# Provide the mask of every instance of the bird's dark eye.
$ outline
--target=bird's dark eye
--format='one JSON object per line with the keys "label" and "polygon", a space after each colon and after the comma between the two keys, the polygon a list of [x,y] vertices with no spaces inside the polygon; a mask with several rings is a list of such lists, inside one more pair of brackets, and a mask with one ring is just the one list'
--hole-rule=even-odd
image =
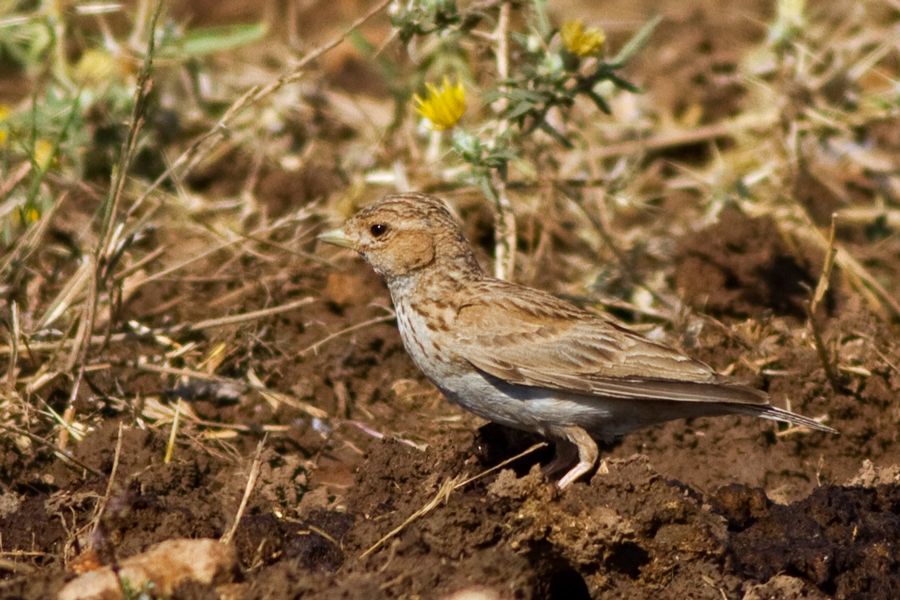
{"label": "bird's dark eye", "polygon": [[370,230],[371,234],[375,237],[379,237],[386,233],[389,227],[385,224],[378,223],[371,225]]}

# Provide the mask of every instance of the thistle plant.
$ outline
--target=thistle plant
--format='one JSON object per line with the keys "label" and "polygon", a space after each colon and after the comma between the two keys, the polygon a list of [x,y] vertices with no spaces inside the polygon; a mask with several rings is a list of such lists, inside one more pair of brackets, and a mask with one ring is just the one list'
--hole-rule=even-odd
{"label": "thistle plant", "polygon": [[[541,132],[550,142],[572,147],[571,134],[557,125],[565,122],[578,96],[586,97],[604,114],[612,111],[601,90],[605,83],[629,92],[640,91],[618,73],[647,41],[659,19],[648,22],[611,58],[607,58],[606,33],[579,20],[567,20],[559,29],[550,25],[544,0],[533,0],[527,10],[507,1],[463,9],[453,0],[409,0],[393,4],[393,22],[402,41],[407,42],[413,55],[422,47],[427,51],[417,57],[425,76],[425,96],[414,95],[414,107],[436,133],[453,130],[448,145],[464,166],[463,179],[480,187],[495,209],[495,274],[504,279],[512,276],[515,263],[515,222],[506,189],[510,164],[523,158],[525,140]],[[492,85],[478,90],[475,76],[465,72],[438,73],[442,85],[433,84],[432,73],[439,64],[469,65],[468,55],[485,50],[483,40],[490,40],[488,50],[493,54],[496,66]],[[467,103],[466,87],[485,101],[473,122],[462,122]],[[524,10],[522,31],[510,30],[512,10]],[[457,53],[456,57],[441,59],[441,53]],[[484,25],[493,25],[493,30],[485,31]]]}

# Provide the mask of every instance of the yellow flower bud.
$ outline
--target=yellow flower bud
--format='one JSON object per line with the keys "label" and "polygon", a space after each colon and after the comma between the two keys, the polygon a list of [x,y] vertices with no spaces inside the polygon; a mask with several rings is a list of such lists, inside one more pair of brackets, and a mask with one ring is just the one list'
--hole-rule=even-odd
{"label": "yellow flower bud", "polygon": [[0,103],[0,147],[4,146],[8,138],[8,127],[5,123],[12,111],[8,105]]}
{"label": "yellow flower bud", "polygon": [[561,39],[565,48],[571,53],[579,57],[584,57],[596,54],[601,50],[605,42],[606,36],[602,29],[598,28],[585,28],[584,23],[579,20],[569,20],[564,23],[560,30]]}
{"label": "yellow flower bud", "polygon": [[44,138],[40,138],[35,141],[33,153],[33,159],[38,168],[42,171],[45,171],[49,168],[54,157],[54,144],[50,141]]}

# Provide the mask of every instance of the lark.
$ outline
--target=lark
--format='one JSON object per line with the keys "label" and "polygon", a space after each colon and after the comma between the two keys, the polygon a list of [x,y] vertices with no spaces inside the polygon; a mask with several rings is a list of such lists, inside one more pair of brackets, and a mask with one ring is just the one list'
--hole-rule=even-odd
{"label": "lark", "polygon": [[356,250],[387,283],[396,312],[398,326],[405,349],[427,378],[451,401],[482,418],[507,426],[540,434],[556,442],[556,457],[543,469],[550,476],[566,471],[557,482],[564,489],[595,467],[599,456],[597,441],[610,441],[637,429],[676,419],[701,416],[748,415],[782,421],[826,432],[836,431],[807,417],[773,406],[766,393],[733,381],[675,349],[647,339],[610,320],[540,290],[500,280],[483,272],[460,226],[441,199],[417,192],[388,196],[361,210],[340,228],[318,236],[321,240]]}

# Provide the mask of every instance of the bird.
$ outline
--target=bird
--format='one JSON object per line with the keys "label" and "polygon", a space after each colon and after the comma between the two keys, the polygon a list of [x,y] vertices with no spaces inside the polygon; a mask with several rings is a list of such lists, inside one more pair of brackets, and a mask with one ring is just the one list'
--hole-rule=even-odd
{"label": "bird", "polygon": [[318,235],[321,241],[354,250],[385,280],[394,306],[397,325],[405,349],[419,369],[450,400],[471,413],[504,426],[539,434],[555,443],[555,456],[542,470],[550,477],[563,473],[556,483],[562,490],[592,470],[599,460],[598,442],[607,443],[637,429],[676,419],[702,416],[749,415],[832,433],[837,431],[810,418],[772,405],[767,393],[718,374],[713,368],[667,345],[646,338],[607,317],[575,305],[544,291],[493,277],[483,270],[457,219],[441,199],[421,192],[390,194],[362,208],[338,228]]}

